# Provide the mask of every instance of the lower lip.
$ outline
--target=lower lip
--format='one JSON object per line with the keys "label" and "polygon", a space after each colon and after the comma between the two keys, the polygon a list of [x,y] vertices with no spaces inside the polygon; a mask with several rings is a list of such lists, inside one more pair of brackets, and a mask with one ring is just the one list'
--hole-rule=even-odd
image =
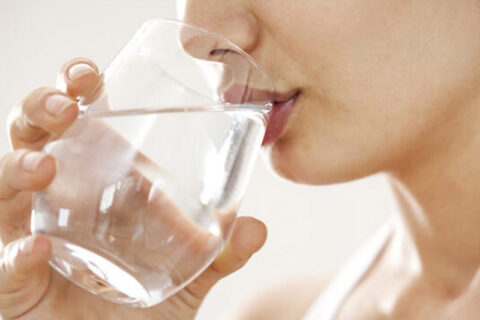
{"label": "lower lip", "polygon": [[298,99],[298,94],[296,96],[287,101],[280,103],[276,103],[273,107],[271,112],[267,116],[267,127],[262,146],[266,146],[274,143],[282,134],[293,112],[296,102]]}

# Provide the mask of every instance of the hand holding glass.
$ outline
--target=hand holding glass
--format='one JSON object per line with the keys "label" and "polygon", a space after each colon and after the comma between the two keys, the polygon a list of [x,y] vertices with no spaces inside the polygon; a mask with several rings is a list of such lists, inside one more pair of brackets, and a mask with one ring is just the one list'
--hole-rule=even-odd
{"label": "hand holding glass", "polygon": [[140,307],[148,307],[160,302],[184,287],[210,264],[221,250],[228,238],[265,132],[265,116],[271,107],[273,87],[268,77],[247,54],[222,37],[182,23],[168,20],[153,20],[146,23],[107,68],[93,93],[81,101],[81,114],[75,123],[61,136],[47,144],[43,150],[57,158],[57,176],[47,189],[34,195],[31,229],[33,234],[45,234],[52,240],[53,248],[52,267],[79,286],[113,302]]}

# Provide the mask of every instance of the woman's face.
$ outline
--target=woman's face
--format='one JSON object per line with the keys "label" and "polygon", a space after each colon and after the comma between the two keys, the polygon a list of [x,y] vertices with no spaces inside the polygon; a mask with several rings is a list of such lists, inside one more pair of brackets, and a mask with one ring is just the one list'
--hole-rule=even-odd
{"label": "woman's face", "polygon": [[473,104],[480,87],[480,0],[220,0],[182,0],[178,2],[184,20],[224,35],[253,56],[270,74],[276,86],[277,94],[285,96],[299,92],[290,120],[280,136],[270,147],[271,163],[277,172],[287,178],[301,183],[320,184],[338,182],[362,177],[379,171],[400,170],[405,166],[430,156],[441,149],[441,142],[450,130],[454,133],[456,119],[463,119],[464,114],[473,110]]}

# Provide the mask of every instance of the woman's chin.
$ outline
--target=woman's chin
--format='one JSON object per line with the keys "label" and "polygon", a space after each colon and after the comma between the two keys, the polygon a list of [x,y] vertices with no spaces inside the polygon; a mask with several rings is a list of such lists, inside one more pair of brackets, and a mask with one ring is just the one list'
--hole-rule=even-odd
{"label": "woman's chin", "polygon": [[285,179],[295,183],[310,185],[327,185],[346,182],[362,178],[375,173],[369,165],[361,166],[362,161],[359,159],[346,158],[345,155],[332,156],[333,152],[329,153],[325,152],[319,155],[308,147],[299,147],[299,144],[294,144],[285,139],[282,139],[267,147],[265,151],[266,156],[266,160],[275,173],[279,176]]}
{"label": "woman's chin", "polygon": [[288,143],[288,141],[280,140],[267,147],[265,151],[266,161],[273,171],[280,177],[295,183],[304,184],[310,184],[314,185],[319,184],[313,173],[315,169],[308,165],[309,160],[297,150]]}

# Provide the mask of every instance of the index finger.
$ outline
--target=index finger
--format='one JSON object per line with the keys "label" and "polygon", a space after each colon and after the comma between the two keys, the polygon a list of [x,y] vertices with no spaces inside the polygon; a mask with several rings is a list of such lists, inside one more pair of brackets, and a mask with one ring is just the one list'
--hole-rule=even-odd
{"label": "index finger", "polygon": [[57,81],[56,88],[66,93],[73,98],[78,99],[82,99],[91,95],[94,90],[101,84],[100,81],[103,81],[102,76],[99,72],[98,68],[94,62],[89,59],[82,57],[75,58],[68,61],[62,65],[57,76]]}

